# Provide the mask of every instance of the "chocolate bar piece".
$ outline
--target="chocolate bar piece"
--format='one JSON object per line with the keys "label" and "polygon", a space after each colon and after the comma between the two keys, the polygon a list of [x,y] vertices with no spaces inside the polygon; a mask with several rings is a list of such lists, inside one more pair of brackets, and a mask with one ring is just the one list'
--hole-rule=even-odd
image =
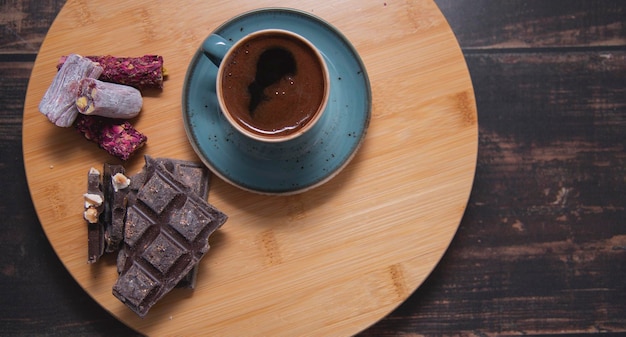
{"label": "chocolate bar piece", "polygon": [[103,218],[103,222],[105,226],[104,237],[106,246],[105,251],[108,253],[118,251],[124,238],[123,230],[124,228],[124,221],[126,213],[126,196],[130,190],[123,180],[128,178],[125,177],[125,170],[123,166],[110,164],[105,163],[103,175],[103,191],[105,199],[105,208]]}
{"label": "chocolate bar piece", "polygon": [[[203,165],[196,162],[164,158],[155,158],[152,163],[162,163],[165,168],[176,178],[181,182],[190,187],[192,191],[205,200],[208,199],[210,184],[210,173],[206,166]],[[175,286],[178,288],[183,288],[194,289],[198,270],[198,265],[195,265],[191,272],[190,272]],[[152,162],[148,158],[146,162]]]}
{"label": "chocolate bar piece", "polygon": [[[163,161],[163,165],[180,181],[191,188],[194,193],[206,200],[208,198],[210,178],[209,170],[204,165],[194,162],[168,159]],[[157,158],[157,162],[163,159]]]}
{"label": "chocolate bar piece", "polygon": [[110,154],[122,160],[127,160],[139,149],[147,142],[147,136],[138,131],[126,120],[113,119],[97,116],[91,116],[78,114],[75,124],[76,129],[87,139],[95,143]]}
{"label": "chocolate bar piece", "polygon": [[[139,57],[117,57],[108,55],[102,56],[85,56],[90,60],[99,64],[104,70],[98,79],[103,81],[127,85],[140,89],[147,88],[162,88],[164,79],[166,72],[163,66],[163,57],[158,55],[146,55]],[[60,69],[66,61],[67,57],[63,56],[58,63],[57,68]]]}
{"label": "chocolate bar piece", "polygon": [[101,174],[96,168],[90,168],[88,175],[88,185],[87,192],[84,196],[85,202],[85,208],[84,217],[87,222],[88,228],[88,263],[96,263],[104,253],[105,248],[104,237],[104,227],[101,221],[101,215],[104,209],[104,195],[102,191],[101,180]]}
{"label": "chocolate bar piece", "polygon": [[55,76],[51,84],[45,93],[38,107],[40,111],[52,122],[56,125],[62,127],[68,127],[72,125],[77,117],[78,111],[75,105],[78,88],[78,82],[86,77],[97,78],[101,75],[103,68],[90,60],[76,54],[71,54]]}
{"label": "chocolate bar piece", "polygon": [[[210,173],[206,166],[196,162],[167,158],[153,158],[147,155],[145,157],[146,165],[142,170],[131,177],[130,193],[127,198],[130,206],[136,201],[136,196],[140,187],[145,183],[146,167],[162,164],[164,168],[168,171],[180,182],[187,186],[194,193],[206,200],[208,199],[210,184]],[[199,265],[195,265],[193,269],[176,285],[176,288],[183,288],[194,289]],[[118,258],[118,262],[121,262],[124,256]],[[118,263],[118,273],[121,272],[120,267]]]}
{"label": "chocolate bar piece", "polygon": [[100,81],[92,78],[84,78],[79,83],[78,96],[76,100],[76,106],[79,112],[86,115],[96,115],[110,118],[125,119],[135,118],[141,111],[143,100],[139,90],[130,86]]}
{"label": "chocolate bar piece", "polygon": [[208,237],[226,221],[227,216],[218,210],[201,197],[190,191],[189,187],[179,181],[160,163],[155,165],[146,165],[145,182],[138,191],[134,204],[128,206],[124,234],[124,255],[120,262],[122,272],[113,287],[113,294],[141,317],[145,317],[152,306],[178,284],[192,269],[196,265],[209,249]]}
{"label": "chocolate bar piece", "polygon": [[[208,199],[210,184],[210,174],[206,166],[195,162],[176,160],[168,160],[170,159],[164,161],[164,166],[180,181],[191,187],[192,191],[205,200]],[[183,288],[194,289],[195,287],[198,270],[198,265],[196,264],[192,270],[175,286],[178,288]]]}
{"label": "chocolate bar piece", "polygon": [[[127,203],[127,213],[129,208],[137,202],[137,196],[141,188],[144,184],[146,180],[146,165],[139,172],[131,176],[130,175],[130,179],[129,192],[126,197]],[[117,273],[122,274],[128,255],[126,251],[128,245],[122,244],[118,253],[117,262]],[[150,157],[145,155],[144,157]],[[126,240],[124,238],[123,242]]]}

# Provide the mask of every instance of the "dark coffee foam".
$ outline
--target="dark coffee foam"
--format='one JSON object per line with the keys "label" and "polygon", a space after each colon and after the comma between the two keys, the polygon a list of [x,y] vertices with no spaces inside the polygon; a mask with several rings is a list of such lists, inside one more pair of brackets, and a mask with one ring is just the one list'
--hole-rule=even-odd
{"label": "dark coffee foam", "polygon": [[255,134],[285,136],[298,131],[313,119],[324,98],[325,86],[324,68],[313,49],[307,44],[292,36],[278,32],[274,32],[254,37],[236,48],[225,61],[221,87],[225,104],[231,115],[238,123]]}

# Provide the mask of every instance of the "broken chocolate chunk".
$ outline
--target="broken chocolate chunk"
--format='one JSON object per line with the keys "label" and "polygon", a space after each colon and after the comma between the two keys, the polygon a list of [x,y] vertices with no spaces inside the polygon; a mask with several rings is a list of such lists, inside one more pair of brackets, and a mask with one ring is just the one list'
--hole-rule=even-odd
{"label": "broken chocolate chunk", "polygon": [[123,228],[124,230],[124,221],[126,213],[126,197],[129,192],[129,188],[118,188],[117,183],[114,178],[119,174],[124,175],[125,171],[123,166],[104,163],[103,190],[105,202],[105,207],[103,219],[105,226],[105,232],[104,232],[106,247],[105,252],[110,253],[119,250],[121,244],[124,239]]}
{"label": "broken chocolate chunk", "polygon": [[171,159],[157,158],[154,160],[158,163],[162,163],[167,170],[174,175],[175,178],[192,189],[194,193],[206,200],[208,198],[209,186],[209,170],[203,165],[195,162]]}
{"label": "broken chocolate chunk", "polygon": [[124,233],[124,246],[118,261],[118,267],[121,271],[118,279],[113,287],[113,294],[141,317],[145,316],[153,305],[179,283],[197,264],[209,249],[208,237],[227,220],[227,216],[208,203],[205,199],[192,192],[189,187],[180,181],[161,163],[152,162],[145,167],[145,182],[137,191],[134,202],[128,205]]}
{"label": "broken chocolate chunk", "polygon": [[[96,199],[100,197],[101,203],[85,201],[85,219],[87,220],[88,228],[88,263],[96,263],[104,253],[105,248],[104,237],[104,226],[101,220],[101,215],[104,209],[104,195],[102,191],[101,178],[100,172],[94,168],[90,168],[88,175],[88,183],[87,194],[97,197],[91,197],[88,199]],[[92,210],[96,212],[95,219],[90,219],[86,214]]]}

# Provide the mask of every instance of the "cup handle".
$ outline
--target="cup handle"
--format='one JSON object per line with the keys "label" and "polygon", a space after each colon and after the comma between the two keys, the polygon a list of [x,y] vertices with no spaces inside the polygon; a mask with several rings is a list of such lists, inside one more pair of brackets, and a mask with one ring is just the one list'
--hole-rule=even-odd
{"label": "cup handle", "polygon": [[232,44],[222,37],[216,34],[211,34],[202,42],[201,48],[205,56],[209,58],[218,68],[222,60],[227,52],[232,46]]}

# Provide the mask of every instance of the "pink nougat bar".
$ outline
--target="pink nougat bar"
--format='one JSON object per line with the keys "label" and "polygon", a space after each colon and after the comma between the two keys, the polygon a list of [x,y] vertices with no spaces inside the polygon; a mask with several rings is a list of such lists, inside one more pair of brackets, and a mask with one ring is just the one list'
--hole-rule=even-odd
{"label": "pink nougat bar", "polygon": [[56,74],[51,84],[45,93],[39,105],[39,110],[54,124],[61,127],[68,127],[72,125],[77,117],[78,111],[75,104],[80,80],[84,78],[98,78],[104,69],[96,63],[88,59],[76,54],[70,54],[64,64]]}
{"label": "pink nougat bar", "polygon": [[[150,88],[155,88],[162,89],[164,79],[166,76],[166,71],[164,67],[163,57],[158,55],[146,55],[139,57],[119,57],[108,55],[103,55],[99,56],[84,56],[87,58],[99,64],[104,70],[98,79],[102,81],[128,85],[139,89]],[[60,59],[56,67],[59,68],[66,62],[67,57],[63,55]]]}
{"label": "pink nougat bar", "polygon": [[146,143],[147,137],[136,129],[126,120],[113,119],[97,116],[91,116],[78,114],[75,125],[76,129],[87,139],[93,141],[110,154],[122,160],[127,160],[139,149]]}

